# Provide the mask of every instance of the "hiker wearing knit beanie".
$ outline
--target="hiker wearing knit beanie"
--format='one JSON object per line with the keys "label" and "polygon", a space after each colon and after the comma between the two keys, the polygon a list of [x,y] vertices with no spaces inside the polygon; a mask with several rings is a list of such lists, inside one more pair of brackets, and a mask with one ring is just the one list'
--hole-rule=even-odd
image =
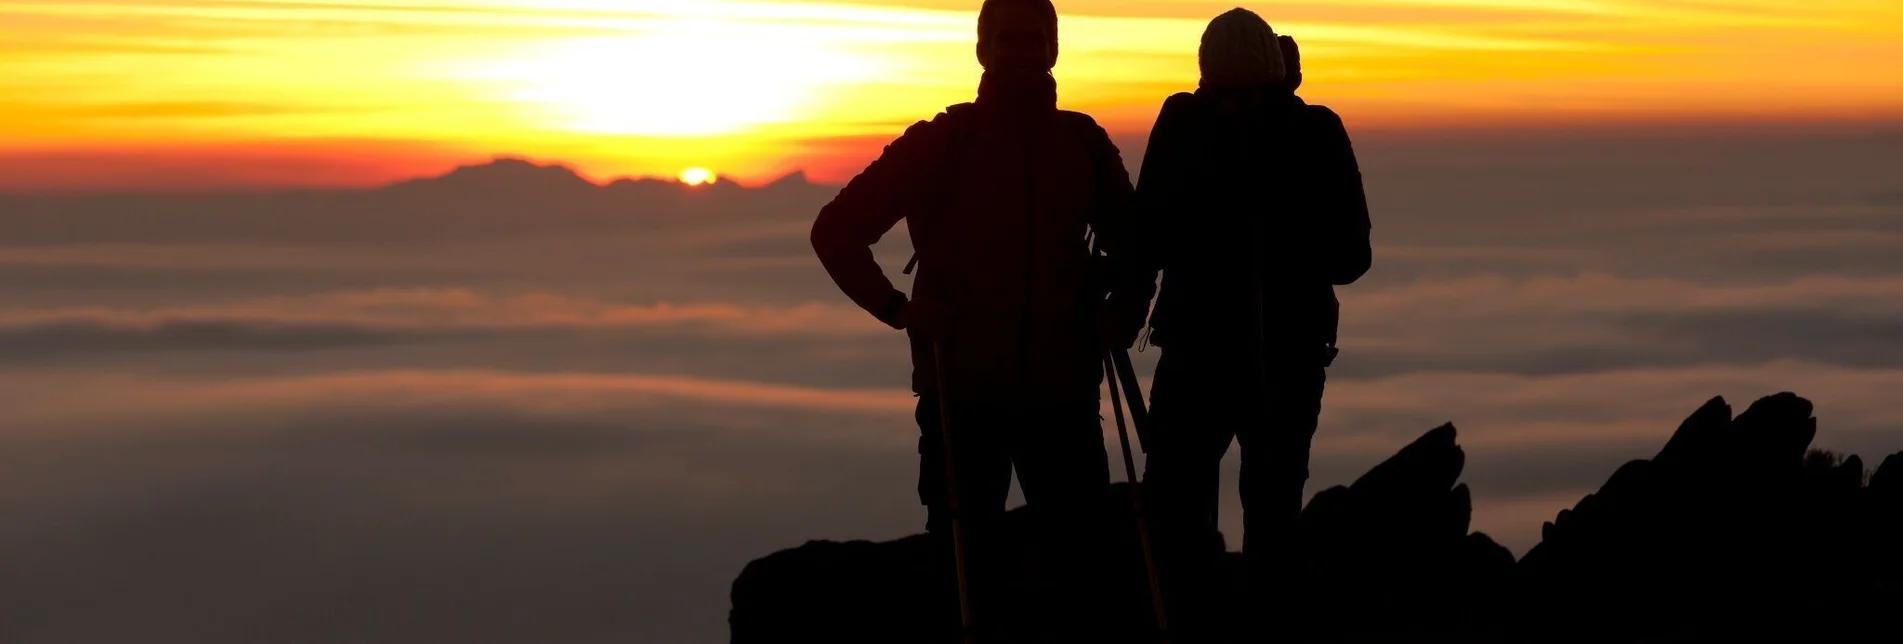
{"label": "hiker wearing knit beanie", "polygon": [[1270,25],[1257,14],[1242,8],[1235,8],[1210,21],[1203,35],[1198,54],[1201,87],[1213,89],[1234,89],[1258,87],[1279,84],[1285,79],[1285,66],[1282,54],[1282,46]]}
{"label": "hiker wearing knit beanie", "polygon": [[[1246,641],[1305,641],[1302,630],[1311,626],[1311,595],[1300,588],[1303,572],[1297,528],[1328,370],[1335,360],[1340,307],[1334,288],[1357,282],[1371,267],[1370,221],[1356,156],[1340,116],[1325,106],[1308,104],[1293,91],[1301,84],[1299,50],[1254,13],[1237,8],[1211,20],[1200,42],[1198,89],[1168,97],[1151,131],[1133,204],[1142,238],[1152,245],[1137,255],[1153,259],[1162,282],[1149,321],[1149,341],[1161,349],[1152,383],[1144,490],[1154,498],[1152,520],[1170,626],[1179,644],[1217,642],[1229,627]],[[1232,584],[1217,546],[1223,460],[1231,442],[1240,444],[1243,553],[1249,611],[1231,618],[1220,613]]]}

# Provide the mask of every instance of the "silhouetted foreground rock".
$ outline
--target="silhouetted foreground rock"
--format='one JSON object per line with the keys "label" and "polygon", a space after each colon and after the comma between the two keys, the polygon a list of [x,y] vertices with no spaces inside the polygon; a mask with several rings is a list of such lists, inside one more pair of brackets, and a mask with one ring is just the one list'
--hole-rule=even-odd
{"label": "silhouetted foreground rock", "polygon": [[1313,620],[1308,630],[1319,635],[1368,636],[1424,632],[1467,634],[1481,626],[1515,563],[1512,553],[1482,533],[1470,533],[1471,495],[1466,485],[1457,483],[1466,459],[1452,425],[1444,425],[1417,439],[1346,487],[1329,488],[1313,496],[1303,511],[1298,526],[1302,548],[1307,560],[1306,575],[1292,587],[1302,589],[1299,613]]}
{"label": "silhouetted foreground rock", "polygon": [[1826,453],[1808,451],[1817,429],[1810,402],[1787,393],[1761,399],[1734,419],[1729,405],[1716,397],[1691,416],[1653,459],[1628,462],[1600,489],[1544,526],[1542,542],[1526,554],[1516,570],[1517,614],[1522,630],[1563,623],[1569,626],[1546,641],[1609,642],[1666,636],[1669,641],[1757,639],[1769,633],[1801,635],[1806,640],[1888,634],[1903,640],[1897,581],[1903,580],[1897,557],[1903,546],[1898,520],[1903,518],[1903,452],[1889,457],[1866,487],[1862,461],[1853,455],[1840,463]]}
{"label": "silhouetted foreground rock", "polygon": [[[1892,455],[1866,481],[1862,460],[1809,450],[1817,429],[1810,402],[1787,393],[1761,399],[1734,419],[1726,402],[1715,398],[1687,419],[1656,457],[1623,465],[1602,488],[1546,524],[1542,541],[1520,561],[1484,534],[1468,532],[1472,498],[1460,478],[1465,459],[1452,424],[1432,430],[1348,486],[1322,490],[1303,509],[1298,533],[1306,565],[1284,610],[1301,617],[1317,641],[1580,642],[1709,642],[1764,638],[1903,640],[1903,453]],[[938,549],[918,535],[890,542],[813,542],[752,562],[734,583],[730,619],[734,644],[820,641],[900,643],[933,641],[934,630],[956,622],[956,606]],[[1153,629],[1125,488],[1113,488],[1126,557],[1116,572],[1130,599],[1114,607],[1139,642]],[[1010,516],[1014,535],[1024,526],[1022,508]],[[1239,579],[1240,556],[1228,558]]]}

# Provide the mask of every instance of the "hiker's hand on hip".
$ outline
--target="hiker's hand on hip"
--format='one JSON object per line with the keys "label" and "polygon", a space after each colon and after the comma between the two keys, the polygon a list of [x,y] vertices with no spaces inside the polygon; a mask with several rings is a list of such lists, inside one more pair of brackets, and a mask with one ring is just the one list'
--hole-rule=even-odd
{"label": "hiker's hand on hip", "polygon": [[940,339],[949,316],[949,311],[942,305],[928,298],[909,300],[901,309],[898,318],[900,328],[910,331],[915,331],[927,338]]}

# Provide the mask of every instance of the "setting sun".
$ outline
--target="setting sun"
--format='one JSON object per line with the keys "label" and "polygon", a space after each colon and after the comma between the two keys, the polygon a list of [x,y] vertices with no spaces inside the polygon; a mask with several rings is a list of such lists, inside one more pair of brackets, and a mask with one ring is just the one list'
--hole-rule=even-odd
{"label": "setting sun", "polygon": [[806,122],[827,114],[829,88],[876,79],[883,68],[877,57],[849,54],[828,40],[779,25],[732,21],[663,20],[656,26],[617,36],[564,38],[521,50],[510,50],[501,60],[471,76],[499,83],[505,96],[528,111],[540,125],[593,134],[686,137],[742,134],[768,124]]}
{"label": "setting sun", "polygon": [[717,179],[715,173],[705,168],[696,167],[683,170],[680,175],[681,182],[687,185],[695,186],[714,183]]}

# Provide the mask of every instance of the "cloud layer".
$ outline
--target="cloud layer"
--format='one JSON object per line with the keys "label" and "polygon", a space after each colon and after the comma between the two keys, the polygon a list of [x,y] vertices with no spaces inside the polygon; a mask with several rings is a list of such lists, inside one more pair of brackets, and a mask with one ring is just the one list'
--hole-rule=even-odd
{"label": "cloud layer", "polygon": [[[896,538],[921,527],[905,341],[840,297],[807,248],[806,226],[835,189],[794,179],[759,188],[586,181],[560,169],[508,161],[376,190],[251,193],[0,195],[0,464],[0,620],[12,641],[287,642],[723,641],[726,585],[749,559],[814,538]],[[1665,136],[1363,137],[1358,142],[1375,211],[1376,269],[1344,291],[1344,354],[1332,373],[1310,490],[1346,482],[1432,426],[1455,421],[1468,452],[1477,526],[1521,551],[1537,540],[1539,523],[1599,484],[1624,460],[1652,455],[1684,416],[1715,394],[1738,406],[1785,389],[1817,401],[1821,445],[1869,456],[1903,449],[1903,304],[1903,186],[1889,169],[1903,165],[1903,137],[1891,131],[1724,132]],[[894,273],[909,251],[901,228],[877,248]],[[1239,505],[1226,491],[1222,521],[1232,540],[1240,535]]]}

